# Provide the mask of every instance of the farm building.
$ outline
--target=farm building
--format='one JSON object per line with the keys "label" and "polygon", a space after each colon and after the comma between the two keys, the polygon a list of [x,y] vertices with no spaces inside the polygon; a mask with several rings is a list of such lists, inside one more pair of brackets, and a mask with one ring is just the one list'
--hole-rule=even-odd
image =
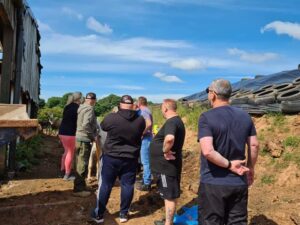
{"label": "farm building", "polygon": [[[27,113],[31,118],[35,118],[37,114],[39,100],[40,86],[40,76],[42,67],[40,61],[41,54],[40,51],[40,35],[37,23],[26,1],[24,0],[0,0],[0,104],[25,104]],[[16,137],[13,138],[8,135],[4,128],[0,128],[2,131],[0,134],[0,173],[2,173],[7,166],[12,172],[15,168]]]}

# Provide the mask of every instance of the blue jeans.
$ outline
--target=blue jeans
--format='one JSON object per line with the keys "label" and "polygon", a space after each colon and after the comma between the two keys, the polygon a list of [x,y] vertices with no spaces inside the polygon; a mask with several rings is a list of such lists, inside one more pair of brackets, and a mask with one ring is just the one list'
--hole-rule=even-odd
{"label": "blue jeans", "polygon": [[134,192],[134,185],[135,181],[138,162],[138,159],[124,158],[118,158],[109,156],[104,154],[100,162],[99,168],[100,172],[98,192],[97,199],[97,204],[95,210],[95,215],[103,215],[106,210],[106,206],[116,179],[118,177],[120,181],[121,191],[121,196],[120,213],[127,214],[129,210],[130,205],[132,201]]}
{"label": "blue jeans", "polygon": [[147,185],[150,185],[151,183],[151,178],[150,161],[150,148],[149,150],[151,139],[152,141],[152,137],[144,137],[142,141],[141,150],[141,160],[143,167],[143,183]]}

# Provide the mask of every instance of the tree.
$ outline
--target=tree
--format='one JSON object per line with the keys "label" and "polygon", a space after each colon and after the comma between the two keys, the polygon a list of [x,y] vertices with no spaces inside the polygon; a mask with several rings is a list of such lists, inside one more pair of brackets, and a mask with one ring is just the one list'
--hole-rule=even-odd
{"label": "tree", "polygon": [[52,108],[58,106],[60,106],[61,102],[61,99],[63,98],[59,97],[50,97],[47,102],[47,107]]}
{"label": "tree", "polygon": [[111,111],[114,108],[112,107],[118,106],[121,99],[121,97],[113,94],[110,95],[97,101],[96,105],[95,106],[95,112],[97,116],[102,116],[106,113]]}
{"label": "tree", "polygon": [[60,107],[64,108],[67,102],[69,95],[72,95],[72,93],[70,92],[65,94],[61,97],[60,106]]}
{"label": "tree", "polygon": [[39,99],[39,105],[38,103],[39,108],[44,108],[46,104],[45,100],[43,99]]}

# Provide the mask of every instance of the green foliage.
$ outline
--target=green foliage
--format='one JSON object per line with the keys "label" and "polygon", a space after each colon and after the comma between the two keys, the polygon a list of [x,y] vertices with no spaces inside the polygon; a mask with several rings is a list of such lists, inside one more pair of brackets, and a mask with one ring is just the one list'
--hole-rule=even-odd
{"label": "green foliage", "polygon": [[275,176],[273,175],[263,175],[261,179],[261,183],[264,184],[273,184],[275,181]]}
{"label": "green foliage", "polygon": [[[198,123],[199,117],[203,112],[207,111],[207,109],[197,105],[191,108],[183,105],[179,103],[177,103],[177,112],[180,117],[185,121],[185,125],[195,131],[198,129]],[[158,127],[161,127],[165,121],[161,112],[161,110],[160,105],[153,105],[155,106],[150,106],[152,112],[154,123],[158,125]]]}
{"label": "green foliage", "polygon": [[51,114],[55,118],[62,118],[63,110],[64,109],[60,107],[56,107],[50,108],[46,107],[41,109],[38,111],[38,120],[41,121],[48,121],[48,120]]}
{"label": "green foliage", "polygon": [[202,107],[198,105],[196,105],[192,107],[188,107],[178,103],[178,109],[177,111],[178,113],[181,117],[186,119],[186,123],[187,127],[191,128],[192,130],[197,131],[198,127],[198,121],[200,116],[203,112],[207,111],[207,108]]}
{"label": "green foliage", "polygon": [[61,97],[50,97],[47,102],[47,104],[46,104],[48,108],[51,108],[56,107],[61,105]]}
{"label": "green foliage", "polygon": [[109,112],[114,108],[112,107],[118,106],[121,99],[122,98],[116,95],[112,94],[108,96],[97,101],[96,105],[95,106],[95,110],[96,116],[100,116],[103,117],[104,115],[105,114]]}
{"label": "green foliage", "polygon": [[40,151],[42,140],[41,136],[38,135],[26,141],[21,141],[17,146],[16,158],[17,162],[22,163],[26,168],[30,168],[33,165],[38,163],[37,157],[41,154]]}
{"label": "green foliage", "polygon": [[60,98],[60,102],[59,106],[62,108],[64,108],[67,102],[69,95],[72,95],[72,93],[70,92],[65,94]]}
{"label": "green foliage", "polygon": [[161,128],[165,121],[165,120],[161,112],[161,105],[151,105],[153,106],[149,106],[149,107],[152,112],[153,120],[153,124],[157,125],[159,129],[160,128]]}
{"label": "green foliage", "polygon": [[43,99],[39,99],[39,108],[44,108],[46,104],[45,100]]}
{"label": "green foliage", "polygon": [[292,136],[290,136],[286,138],[283,143],[285,147],[290,147],[297,148],[300,144],[300,137]]}

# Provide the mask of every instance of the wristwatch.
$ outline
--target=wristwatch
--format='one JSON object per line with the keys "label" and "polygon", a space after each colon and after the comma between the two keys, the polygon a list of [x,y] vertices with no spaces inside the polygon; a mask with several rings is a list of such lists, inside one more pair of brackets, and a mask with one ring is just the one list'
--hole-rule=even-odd
{"label": "wristwatch", "polygon": [[227,169],[230,169],[232,164],[231,163],[230,159],[229,161],[228,159],[228,164]]}

